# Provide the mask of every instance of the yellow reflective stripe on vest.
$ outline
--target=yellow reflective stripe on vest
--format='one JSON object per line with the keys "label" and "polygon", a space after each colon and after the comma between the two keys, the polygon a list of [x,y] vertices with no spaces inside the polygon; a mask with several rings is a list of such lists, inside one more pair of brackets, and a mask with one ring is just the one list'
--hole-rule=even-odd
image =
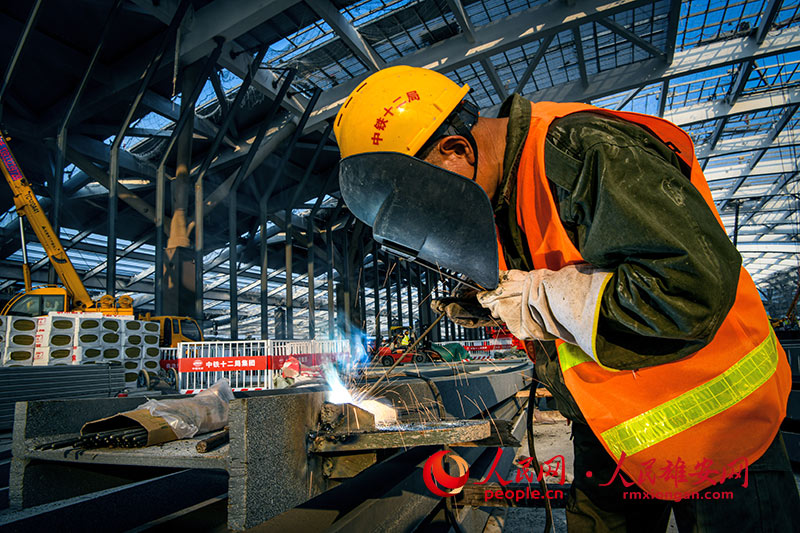
{"label": "yellow reflective stripe on vest", "polygon": [[559,362],[563,373],[577,365],[586,362],[593,362],[593,359],[580,348],[578,346],[563,342],[558,347],[558,352]]}
{"label": "yellow reflective stripe on vest", "polygon": [[595,363],[605,370],[612,372],[622,372],[620,370],[607,367],[597,362],[576,345],[570,344],[562,341],[557,348],[559,363],[561,367],[562,373],[579,364],[587,362]]}
{"label": "yellow reflective stripe on vest", "polygon": [[632,455],[675,435],[726,410],[752,393],[767,381],[776,371],[779,356],[774,332],[770,328],[770,334],[762,343],[723,373],[715,378],[669,401],[605,431],[601,436],[617,460],[623,451],[628,455]]}

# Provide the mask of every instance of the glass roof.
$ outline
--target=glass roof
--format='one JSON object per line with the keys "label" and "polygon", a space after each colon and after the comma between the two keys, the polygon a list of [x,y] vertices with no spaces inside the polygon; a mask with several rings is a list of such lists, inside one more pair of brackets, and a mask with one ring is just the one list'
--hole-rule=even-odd
{"label": "glass roof", "polygon": [[[341,16],[328,21],[301,2],[302,9],[287,9],[263,25],[282,30],[266,52],[263,67],[298,69],[293,88],[298,98],[309,97],[316,87],[333,94],[345,93],[374,69],[363,59],[365,46],[386,65],[434,63],[444,45],[458,62],[441,70],[454,81],[471,85],[471,98],[488,113],[496,109],[506,95],[516,91],[524,95],[564,87],[563,94],[575,94],[579,88],[593,105],[672,118],[691,135],[727,232],[736,238],[746,267],[765,294],[775,286],[772,279],[787,278],[786,271],[798,268],[800,221],[800,170],[797,150],[800,143],[800,95],[800,0],[785,0],[768,14],[769,0],[657,0],[650,2],[608,2],[608,16],[586,15],[579,7],[542,0],[462,0],[466,22],[449,8],[460,0],[333,0]],[[258,332],[258,266],[250,265],[239,274],[241,331]],[[117,262],[118,275],[152,282],[152,245],[119,241],[120,256],[127,247],[136,246]],[[86,272],[104,260],[104,236],[91,233],[68,250],[78,270]],[[227,261],[214,252],[205,261],[218,263],[206,275],[205,284],[217,293],[228,293]],[[206,307],[224,337],[229,309],[227,300],[207,298]],[[151,112],[131,126],[143,130],[170,130],[174,120]],[[328,328],[324,314],[327,308],[326,274],[316,277],[318,328]],[[271,270],[270,291],[277,298],[285,297],[285,274]],[[222,88],[229,95],[235,92],[242,79],[221,68]],[[215,106],[216,94],[209,82],[198,100],[200,110]],[[322,212],[336,211],[337,196],[334,192],[322,201]],[[304,277],[294,272],[296,298],[305,298]],[[627,78],[638,66],[656,64],[635,82]],[[28,249],[34,262],[44,257],[40,246],[33,242]],[[692,65],[673,70],[659,58],[674,52],[673,64]],[[769,24],[764,42],[756,45],[754,37],[763,24]],[[503,35],[503,28],[521,28],[522,21],[529,21],[529,30]],[[146,137],[129,136],[122,147],[129,150]],[[9,212],[0,216],[0,222],[7,230],[15,221]],[[313,200],[294,212],[301,218],[311,211]],[[307,310],[294,326],[297,331],[306,326]],[[65,242],[76,237],[77,231],[62,229]],[[566,13],[560,19],[548,18],[551,9]],[[541,58],[529,76],[525,73],[536,56]],[[153,297],[143,293],[136,295],[139,302]],[[242,228],[242,238],[249,237],[250,228]],[[336,100],[325,102],[335,112]],[[8,259],[19,261],[19,252]],[[547,43],[543,56],[538,50]],[[771,44],[781,38],[784,45]]]}

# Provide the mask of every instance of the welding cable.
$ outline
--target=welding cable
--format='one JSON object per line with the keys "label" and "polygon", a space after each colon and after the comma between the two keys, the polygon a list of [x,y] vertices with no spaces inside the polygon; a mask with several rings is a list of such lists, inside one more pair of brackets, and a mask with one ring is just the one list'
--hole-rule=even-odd
{"label": "welding cable", "polygon": [[533,424],[534,418],[534,404],[533,399],[535,391],[533,385],[531,385],[527,408],[527,436],[529,453],[540,484],[540,487],[545,498],[546,521],[544,531],[544,533],[549,533],[553,525],[553,520],[551,503],[548,495],[546,482],[539,462],[536,456],[534,442]]}
{"label": "welding cable", "polygon": [[420,374],[416,375],[409,374],[405,372],[403,372],[396,375],[414,379],[420,379],[426,382],[431,390],[432,396],[435,401],[437,406],[437,410],[439,414],[440,420],[444,420],[444,411],[441,393],[435,383],[429,378]]}

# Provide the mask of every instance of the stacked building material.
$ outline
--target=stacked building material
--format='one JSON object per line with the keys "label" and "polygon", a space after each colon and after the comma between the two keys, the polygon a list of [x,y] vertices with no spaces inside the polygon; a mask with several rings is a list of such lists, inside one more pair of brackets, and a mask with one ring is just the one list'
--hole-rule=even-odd
{"label": "stacked building material", "polygon": [[82,352],[82,364],[102,361],[103,346],[101,338],[101,322],[103,317],[101,313],[83,313],[78,317],[78,322],[76,338],[76,345]]}
{"label": "stacked building material", "polygon": [[8,317],[7,322],[4,329],[5,333],[5,341],[2,359],[4,366],[31,366],[33,363],[33,359],[35,348],[35,340],[37,325],[37,319],[28,317]]}
{"label": "stacked building material", "polygon": [[112,317],[104,317],[100,322],[100,331],[102,346],[102,362],[122,362],[124,359],[122,351],[122,346],[123,330],[120,318]]}
{"label": "stacked building material", "polygon": [[34,353],[33,366],[40,366],[67,365],[80,363],[81,353],[75,343],[77,331],[78,317],[71,314],[53,314],[37,318],[36,344]]}
{"label": "stacked building material", "polygon": [[140,363],[140,370],[144,370],[153,375],[157,374],[160,366],[160,350],[159,345],[161,324],[158,322],[148,322],[142,322],[141,338],[142,342],[141,346],[142,356]]}

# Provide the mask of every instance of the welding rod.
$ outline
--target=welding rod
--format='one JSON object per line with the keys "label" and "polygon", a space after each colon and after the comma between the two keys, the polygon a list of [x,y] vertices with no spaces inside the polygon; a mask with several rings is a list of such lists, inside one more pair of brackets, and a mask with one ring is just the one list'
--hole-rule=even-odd
{"label": "welding rod", "polygon": [[367,397],[373,393],[377,388],[381,381],[385,378],[396,368],[409,352],[413,350],[421,341],[444,317],[446,313],[441,313],[419,337],[399,356],[392,366],[388,368],[382,376],[368,389],[363,397]]}

